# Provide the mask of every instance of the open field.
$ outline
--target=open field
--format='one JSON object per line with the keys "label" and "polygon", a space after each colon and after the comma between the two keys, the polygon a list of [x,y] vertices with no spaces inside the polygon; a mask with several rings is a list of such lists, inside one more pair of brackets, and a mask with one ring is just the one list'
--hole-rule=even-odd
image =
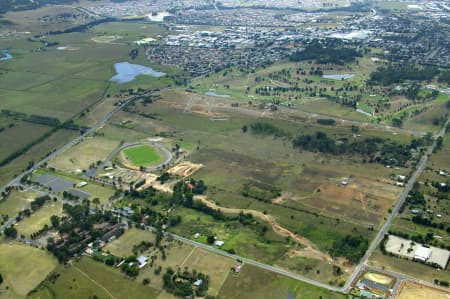
{"label": "open field", "polygon": [[124,235],[117,239],[107,244],[103,249],[103,251],[107,251],[116,256],[120,257],[124,257],[129,256],[133,254],[132,249],[134,245],[137,245],[143,241],[150,242],[154,242],[155,238],[154,234],[150,232],[134,228],[133,228],[126,231]]}
{"label": "open field", "polygon": [[217,297],[219,299],[228,299],[235,298],[250,299],[257,298],[272,299],[287,298],[297,299],[304,298],[321,298],[325,299],[338,298],[345,298],[345,296],[327,291],[320,288],[316,287],[267,271],[248,265],[244,265],[238,274],[230,273]]}
{"label": "open field", "polygon": [[400,295],[396,298],[401,299],[426,299],[430,298],[437,299],[448,299],[450,295],[446,292],[441,291],[437,289],[414,283],[407,282],[401,287]]}
{"label": "open field", "polygon": [[34,192],[28,191],[18,191],[14,190],[10,192],[7,198],[0,201],[0,215],[7,215],[10,217],[14,217],[17,213],[21,211],[25,208],[29,206],[29,205],[35,198],[39,196],[39,194]]}
{"label": "open field", "polygon": [[188,267],[188,269],[195,269],[210,276],[210,280],[209,285],[208,294],[213,296],[217,296],[223,284],[227,278],[231,271],[231,267],[235,265],[237,262],[230,259],[204,250],[199,248],[194,248],[193,250],[186,258],[180,266],[180,268]]}
{"label": "open field", "polygon": [[62,203],[60,202],[49,201],[43,206],[29,217],[25,218],[16,225],[17,230],[19,235],[23,235],[27,238],[29,238],[31,234],[37,232],[46,225],[50,226],[51,222],[50,221],[50,216],[55,215],[59,216],[63,215],[62,207]]}
{"label": "open field", "polygon": [[[37,124],[29,123],[7,118],[3,120],[0,116],[0,127],[4,127],[4,131],[0,132],[0,161],[20,149],[37,139],[40,136],[51,130],[51,127],[46,126]],[[13,125],[11,128],[8,126]]]}
{"label": "open field", "polygon": [[89,137],[85,139],[77,145],[69,149],[49,163],[49,166],[65,172],[74,173],[77,169],[87,170],[90,165],[105,160],[110,153],[119,145],[119,142],[101,137]]}
{"label": "open field", "polygon": [[32,293],[27,298],[47,298],[52,295],[56,298],[65,298],[69,299],[82,298],[92,298],[94,295],[101,299],[110,298],[146,298],[153,299],[157,297],[158,291],[149,286],[144,286],[139,282],[131,280],[127,278],[115,268],[111,268],[101,263],[94,261],[90,258],[84,257],[78,262],[74,262],[66,268],[61,265],[56,268],[54,272],[55,275],[54,282],[47,280]]}
{"label": "open field", "polygon": [[21,244],[13,242],[8,243],[2,242],[0,245],[0,273],[2,274],[4,281],[2,288],[8,287],[9,289],[5,292],[0,292],[0,298],[4,299],[9,298],[23,298],[45,278],[57,265],[57,260],[46,251]]}
{"label": "open field", "polygon": [[158,163],[163,159],[156,149],[148,145],[138,145],[140,146],[135,146],[124,149],[121,154],[126,162],[138,167],[143,166],[147,166]]}

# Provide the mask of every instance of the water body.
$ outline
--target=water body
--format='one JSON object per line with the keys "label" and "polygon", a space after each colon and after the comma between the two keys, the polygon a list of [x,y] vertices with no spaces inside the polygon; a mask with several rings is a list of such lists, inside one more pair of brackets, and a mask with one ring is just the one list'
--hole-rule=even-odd
{"label": "water body", "polygon": [[323,78],[335,80],[344,80],[349,79],[354,77],[354,74],[338,74],[334,75],[322,75]]}
{"label": "water body", "polygon": [[121,62],[114,65],[117,74],[109,80],[118,83],[127,83],[133,81],[137,76],[142,75],[146,75],[157,78],[162,77],[166,75],[165,73],[156,71],[150,67],[135,64],[131,64],[127,62]]}
{"label": "water body", "polygon": [[230,95],[222,94],[218,94],[214,92],[210,91],[205,93],[206,96],[210,96],[224,98],[230,98]]}
{"label": "water body", "polygon": [[13,58],[14,57],[10,54],[9,54],[7,50],[3,50],[1,51],[0,52],[0,61],[5,61]]}

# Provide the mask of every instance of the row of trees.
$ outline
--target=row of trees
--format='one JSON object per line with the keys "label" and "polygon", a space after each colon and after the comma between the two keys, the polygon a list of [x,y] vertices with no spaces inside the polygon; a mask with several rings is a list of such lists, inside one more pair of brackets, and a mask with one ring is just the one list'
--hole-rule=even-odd
{"label": "row of trees", "polygon": [[397,83],[401,83],[407,80],[418,81],[428,81],[433,79],[440,72],[436,67],[428,66],[420,68],[416,66],[412,65],[390,65],[387,67],[379,67],[375,72],[371,73],[370,80],[367,82],[372,85],[377,84],[388,85]]}

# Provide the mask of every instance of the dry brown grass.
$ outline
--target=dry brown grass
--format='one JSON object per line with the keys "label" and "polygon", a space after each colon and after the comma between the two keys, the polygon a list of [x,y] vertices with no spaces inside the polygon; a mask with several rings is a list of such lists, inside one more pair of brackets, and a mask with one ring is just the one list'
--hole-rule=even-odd
{"label": "dry brown grass", "polygon": [[400,294],[397,298],[400,299],[432,299],[430,298],[437,299],[446,299],[450,298],[450,293],[445,291],[429,287],[419,284],[408,282],[403,285]]}

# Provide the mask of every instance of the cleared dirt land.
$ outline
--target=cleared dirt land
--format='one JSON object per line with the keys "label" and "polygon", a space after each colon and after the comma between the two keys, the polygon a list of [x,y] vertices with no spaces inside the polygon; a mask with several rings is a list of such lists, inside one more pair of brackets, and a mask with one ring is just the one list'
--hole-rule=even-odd
{"label": "cleared dirt land", "polygon": [[4,282],[1,289],[4,290],[7,286],[8,288],[7,292],[0,292],[0,298],[22,298],[42,281],[57,265],[57,260],[46,251],[13,242],[7,244],[5,243],[0,244],[0,272],[3,276]]}
{"label": "cleared dirt land", "polygon": [[422,285],[414,283],[409,283],[404,284],[401,291],[400,296],[399,294],[398,299],[432,299],[430,298],[437,299],[446,299],[450,298],[450,293],[442,291]]}

